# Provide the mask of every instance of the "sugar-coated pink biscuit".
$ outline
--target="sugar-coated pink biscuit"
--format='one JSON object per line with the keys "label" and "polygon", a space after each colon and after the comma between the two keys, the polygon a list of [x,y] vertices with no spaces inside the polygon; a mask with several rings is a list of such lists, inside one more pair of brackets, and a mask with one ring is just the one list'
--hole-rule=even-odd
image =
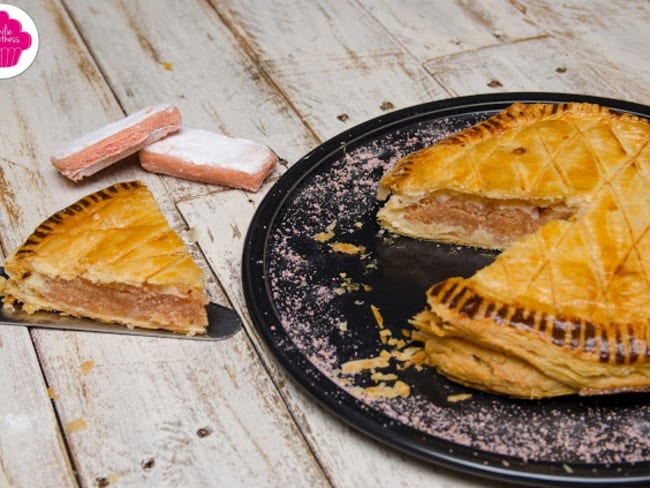
{"label": "sugar-coated pink biscuit", "polygon": [[73,140],[55,152],[51,159],[52,164],[65,176],[75,181],[94,174],[112,164],[134,153],[168,135],[179,130],[181,122],[181,115],[177,107],[166,104],[160,104],[143,109],[122,119],[90,132]]}
{"label": "sugar-coated pink biscuit", "polygon": [[221,185],[253,191],[257,191],[265,179],[277,164],[277,156],[269,147],[250,140],[230,137],[225,135],[200,129],[182,128],[180,131],[144,148],[140,153],[140,161],[143,168],[152,172],[165,174],[186,179]]}

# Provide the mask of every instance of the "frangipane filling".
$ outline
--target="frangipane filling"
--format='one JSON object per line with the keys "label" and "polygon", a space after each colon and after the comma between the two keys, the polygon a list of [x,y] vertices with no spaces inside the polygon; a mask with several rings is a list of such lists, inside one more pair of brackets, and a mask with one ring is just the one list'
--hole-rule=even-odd
{"label": "frangipane filling", "polygon": [[562,203],[546,206],[535,205],[521,200],[501,200],[475,197],[449,192],[439,192],[404,207],[404,220],[419,224],[436,224],[459,228],[468,235],[480,232],[490,235],[497,247],[503,247],[519,237],[530,234],[549,221],[559,219],[568,219],[575,211]]}
{"label": "frangipane filling", "polygon": [[[177,290],[152,286],[137,287],[125,284],[97,284],[84,279],[70,280],[49,277],[34,273],[23,281],[22,287],[10,291],[13,297],[25,304],[24,309],[28,312],[40,309],[45,309],[44,305],[49,302],[57,305],[51,308],[73,315],[86,315],[87,310],[94,317],[100,318],[105,321],[113,321],[136,324],[145,327],[152,322],[164,329],[190,331],[194,329],[201,330],[207,323],[204,294],[200,290],[184,289],[182,294]],[[31,301],[38,302],[30,307]]]}

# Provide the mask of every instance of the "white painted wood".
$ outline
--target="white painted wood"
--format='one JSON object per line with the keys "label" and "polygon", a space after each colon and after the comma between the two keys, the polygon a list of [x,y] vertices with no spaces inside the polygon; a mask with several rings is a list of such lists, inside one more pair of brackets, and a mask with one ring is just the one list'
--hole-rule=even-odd
{"label": "white painted wood", "polygon": [[322,473],[304,457],[309,456],[291,417],[284,413],[284,405],[257,359],[245,334],[241,333],[226,341],[215,343],[107,335],[98,340],[96,334],[63,332],[47,330],[37,336],[37,346],[44,370],[52,372],[51,386],[58,396],[55,402],[65,426],[82,420],[83,429],[70,428],[66,434],[83,485],[93,486],[102,479],[116,479],[120,486],[242,486],[247,485],[320,487],[325,483]]}
{"label": "white painted wood", "polygon": [[[336,70],[349,69],[345,77],[351,86],[367,87],[364,69],[391,88],[391,74],[375,69],[379,63],[359,57],[362,61],[356,64],[344,57],[329,64],[327,49],[337,52],[337,42],[344,44],[348,39],[337,37],[335,42],[324,42],[321,48],[310,35],[303,41],[315,49],[311,56],[319,61],[313,65],[304,60],[291,58],[283,46],[297,42],[295,25],[299,21],[275,3],[269,6],[269,10],[246,15],[251,10],[238,3],[226,7],[224,2],[218,2],[217,7],[224,10],[253,51],[260,57],[265,68],[282,87],[297,108],[309,121],[314,130],[320,134],[323,127],[331,126],[329,119],[317,117],[329,109],[336,97],[318,98],[313,95],[329,89],[318,82],[320,73],[325,72],[338,82]],[[345,430],[344,426],[327,425],[319,409],[310,402],[304,402],[301,392],[287,389],[285,395],[290,405],[310,427],[303,427],[326,471],[335,466],[331,476],[335,484],[342,486],[356,486],[365,481],[371,484],[392,479],[391,473],[399,472],[403,486],[416,485],[422,482],[435,483],[429,476],[410,464],[413,460],[399,461],[393,451],[385,452],[378,446]],[[181,210],[189,222],[201,222],[201,215],[214,215],[214,220],[205,231],[201,243],[221,280],[228,290],[239,283],[237,274],[242,248],[236,243],[242,236],[240,214],[235,215],[219,210],[229,208],[248,208],[251,216],[255,207],[243,198],[237,204],[229,195],[221,194],[183,202]],[[516,42],[489,46],[484,49],[445,58],[440,62],[442,76],[436,79],[453,93],[456,85],[463,94],[476,93],[476,86],[467,85],[484,80],[485,85],[494,79],[490,63],[493,59],[506,59],[522,45],[522,54],[526,47],[535,51],[552,46],[555,52],[562,53],[566,60],[577,61],[546,38],[533,36]],[[539,78],[541,70],[548,68],[548,63],[536,71],[521,54],[512,58],[512,64],[520,63],[525,67],[515,72],[513,89],[532,89],[548,80]],[[567,78],[558,77],[551,88],[544,86],[545,91],[563,91],[591,85],[594,91],[603,90],[615,94],[614,88],[602,80],[585,84],[587,79],[569,71]],[[330,448],[339,444],[347,446],[342,457]],[[351,453],[360,451],[368,453],[367,464]],[[239,308],[243,305],[243,295],[230,295]],[[411,85],[407,85],[396,91],[408,98]],[[525,33],[541,35],[538,29],[524,29]],[[463,68],[473,62],[475,67],[463,73]],[[483,62],[476,62],[485,52],[489,53]],[[476,37],[487,39],[486,32],[479,32]],[[336,84],[337,88],[347,89],[345,82]],[[472,38],[479,48],[485,42]],[[490,91],[490,87],[482,86],[479,92]],[[437,67],[432,60],[426,68]],[[506,72],[497,67],[495,75]],[[360,96],[366,104],[368,93]],[[314,10],[308,10],[307,16],[315,15]],[[308,25],[319,25],[319,18]],[[409,42],[416,43],[418,39],[415,35]],[[531,25],[528,20],[523,20],[523,26]],[[553,65],[552,74],[560,75]],[[274,19],[267,24],[260,19]],[[436,481],[444,476],[437,472]],[[377,458],[383,460],[379,465],[375,464]],[[504,52],[501,58],[498,53],[501,48]],[[495,12],[496,18],[506,19]],[[460,481],[452,478],[451,484]],[[284,35],[285,28],[290,34]]]}
{"label": "white painted wood", "polygon": [[351,58],[360,59],[397,55],[401,53],[401,49],[386,33],[378,23],[354,2],[346,0],[342,1],[318,0],[298,0],[290,2],[279,0],[262,1],[258,0],[210,0],[232,29],[242,40],[258,62],[293,63],[317,65],[326,60],[345,60]]}
{"label": "white painted wood", "polygon": [[537,37],[545,33],[511,3],[506,0],[472,1],[440,0],[433,2],[426,0],[409,0],[397,2],[388,0],[358,0],[361,5],[384,27],[388,35],[394,38],[421,62],[440,57],[490,46],[497,46],[523,39]]}
{"label": "white painted wood", "polygon": [[589,68],[584,75],[608,80],[612,85],[617,86],[627,100],[646,104],[650,103],[650,56],[647,51],[650,44],[650,3],[642,0],[635,1],[621,0],[598,0],[586,2],[579,0],[558,2],[535,0],[524,3],[527,15],[538,25],[543,28],[576,57],[582,60]]}
{"label": "white painted wood", "polygon": [[[0,184],[3,188],[0,192],[0,238],[5,254],[19,243],[30,229],[44,217],[55,200],[45,180],[56,177],[47,160],[49,150],[67,131],[58,122],[62,114],[83,101],[84,97],[74,93],[81,86],[94,95],[87,100],[89,111],[79,116],[82,121],[90,113],[105,113],[102,108],[107,99],[95,83],[100,78],[88,79],[77,68],[85,68],[93,62],[80,63],[84,46],[67,44],[74,38],[65,21],[65,14],[54,5],[50,11],[34,1],[24,7],[35,20],[41,34],[49,42],[44,42],[36,62],[24,74],[9,80],[2,80],[0,87]],[[30,336],[25,328],[0,329],[0,392],[0,486],[74,486],[76,481],[47,389]],[[63,89],[54,98],[49,92],[49,81],[57,81]],[[65,54],[70,55],[66,62],[61,61]],[[57,22],[61,28],[60,34],[56,28]],[[66,46],[72,49],[66,53]]]}
{"label": "white painted wood", "polygon": [[[345,426],[307,397],[283,372],[261,342],[246,313],[240,274],[243,239],[256,206],[285,168],[323,140],[385,111],[448,96],[512,90],[569,91],[619,97],[648,103],[648,3],[640,0],[552,1],[463,0],[390,2],[361,0],[223,0],[104,2],[30,0],[17,3],[33,15],[43,40],[38,59],[28,71],[13,80],[0,80],[0,245],[9,252],[46,216],[90,191],[123,179],[142,178],[152,189],[174,229],[196,228],[200,243],[190,249],[207,272],[209,291],[214,300],[232,303],[245,317],[246,330],[231,340],[216,344],[37,330],[30,335],[23,329],[0,330],[0,385],[0,423],[14,427],[0,430],[0,486],[75,485],[74,467],[83,486],[114,484],[118,486],[425,486],[459,488],[502,485],[460,475],[404,456]],[[49,156],[60,144],[81,133],[149,105],[164,102],[179,105],[186,124],[265,142],[285,160],[259,193],[253,194],[143,173],[133,157],[78,185],[65,180],[49,165]],[[52,408],[43,375],[56,396]],[[14,426],[27,425],[27,436],[18,436]]]}
{"label": "white painted wood", "polygon": [[58,424],[27,328],[2,326],[0,330],[0,410],[0,487],[46,486],[73,486],[77,483],[62,440]]}
{"label": "white painted wood", "polygon": [[[331,440],[323,454],[327,462],[325,468],[337,486],[353,486],[368,481],[374,480],[379,483],[394,479],[394,483],[403,483],[414,486],[425,480],[435,482],[431,468],[409,459],[407,463],[412,463],[406,476],[403,471],[403,458],[390,451],[336,423],[334,428],[338,435],[333,435],[332,419],[300,394],[290,389],[284,394],[293,399],[294,410],[307,401],[307,408],[314,413],[309,417],[314,419],[308,424],[301,423],[306,432],[317,432],[320,437]],[[240,268],[243,239],[249,221],[260,195],[248,195],[241,192],[224,191],[209,195],[201,194],[196,199],[184,198],[177,204],[188,224],[199,231],[199,242],[219,280],[229,292],[230,298],[238,309],[244,310],[243,298],[240,292]],[[368,469],[356,469],[360,462],[356,453],[372,449],[378,457],[364,457]],[[374,72],[377,80],[391,79],[383,72]],[[283,374],[275,369],[270,361],[268,366],[276,371],[276,377],[284,383]],[[358,87],[360,82],[351,74],[351,86]],[[350,73],[355,73],[358,67],[348,62]],[[177,55],[181,55],[183,49],[177,46]],[[81,19],[80,10],[76,10],[77,19]],[[154,42],[159,39],[153,36],[148,42]],[[310,87],[303,86],[301,94]],[[301,418],[303,414],[304,406],[300,411]],[[420,76],[426,73],[420,70]],[[138,57],[132,54],[131,58]]]}
{"label": "white painted wood", "polygon": [[[69,426],[64,435],[82,484],[90,487],[122,479],[121,484],[161,486],[201,486],[220,479],[232,486],[263,482],[271,486],[321,486],[327,482],[286,408],[243,332],[222,345],[174,340],[148,342],[140,338],[35,330],[33,334],[46,378],[58,396],[55,401],[62,425]],[[13,192],[4,195],[3,221],[12,231],[2,245],[11,250],[46,216],[84,194],[115,181],[139,177],[147,182],[177,231],[182,221],[175,211],[173,199],[182,197],[183,186],[172,199],[158,177],[141,171],[133,158],[80,184],[72,184],[55,173],[46,158],[61,140],[120,117],[123,113],[62,8],[44,1],[29,8],[49,44],[22,82],[12,84],[10,92],[3,92],[8,114],[3,119],[3,160],[11,161],[3,169]],[[194,452],[185,447],[204,424],[219,434],[202,438]],[[94,384],[81,365],[91,359],[102,366],[103,375]],[[297,121],[293,130],[280,131],[283,138],[290,132],[293,142],[300,141],[301,124]],[[23,150],[12,146],[10,141],[25,138],[26,127],[32,136]],[[69,93],[66,83],[52,84],[52,77],[70,81],[76,93]],[[3,472],[10,473],[14,468],[29,476],[24,466],[8,466]],[[140,456],[156,456],[157,470]],[[159,356],[153,359],[142,350],[148,345]],[[50,130],[53,115],[68,114],[57,118],[56,130]],[[25,108],[29,101],[39,100],[38,107]],[[215,298],[216,282],[212,281],[211,294]],[[159,95],[150,92],[146,104]],[[36,174],[36,178],[25,181],[22,176]],[[26,377],[30,384],[39,385],[36,379]],[[113,42],[116,38],[110,35],[102,40]],[[133,373],[145,383],[132,380]]]}
{"label": "white painted wood", "polygon": [[[13,249],[46,217],[84,195],[119,180],[132,179],[141,176],[132,158],[76,185],[60,175],[50,163],[50,156],[60,145],[85,132],[121,118],[124,114],[112,95],[65,12],[56,2],[32,1],[25,8],[34,19],[43,40],[37,58],[30,68],[18,77],[2,81],[0,88],[0,106],[4,110],[0,119],[0,175],[7,186],[0,199],[4,209],[0,214],[0,223],[12,230],[0,236],[5,250]],[[154,185],[158,178],[147,178]]]}
{"label": "white painted wood", "polygon": [[422,69],[419,63],[400,46],[372,16],[356,3],[347,1],[313,1],[287,2],[236,1],[213,0],[214,5],[268,74],[314,132],[323,140],[370,118],[382,115],[385,111],[405,107],[442,97],[446,94]]}
{"label": "white painted wood", "polygon": [[[522,91],[553,92],[573,93],[600,96],[621,97],[625,95],[620,86],[594,74],[581,60],[569,52],[552,38],[544,37],[497,46],[489,47],[436,59],[425,63],[425,67],[453,96],[486,93]],[[540,53],[534,63],[527,62],[532,53]]]}
{"label": "white painted wood", "polygon": [[147,104],[170,103],[179,107],[185,126],[218,131],[232,136],[250,138],[269,145],[284,159],[294,160],[312,147],[315,141],[283,97],[269,81],[264,73],[239,46],[238,40],[223,24],[214,9],[206,1],[196,0],[184,2],[112,2],[96,5],[80,0],[65,0],[67,5],[87,44],[121,103],[129,113]]}
{"label": "white painted wood", "polygon": [[315,64],[310,62],[296,63],[284,63],[264,62],[265,69],[271,73],[313,130],[317,132],[321,140],[326,140],[349,128],[393,109],[403,108],[441,98],[446,98],[446,93],[426,73],[419,64],[413,61],[409,55],[402,54],[377,57],[362,58],[352,57],[334,60],[324,59]]}

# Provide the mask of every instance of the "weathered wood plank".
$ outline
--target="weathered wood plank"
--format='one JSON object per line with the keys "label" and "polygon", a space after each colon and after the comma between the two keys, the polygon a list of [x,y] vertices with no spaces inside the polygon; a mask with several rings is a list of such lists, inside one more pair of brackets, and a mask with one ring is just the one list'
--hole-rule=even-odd
{"label": "weathered wood plank", "polygon": [[[65,62],[60,58],[66,54],[56,50],[55,45],[65,45],[73,36],[65,23],[63,14],[55,5],[45,6],[33,2],[25,7],[34,19],[41,35],[49,41],[42,46],[38,59],[31,68],[18,77],[2,81],[0,99],[3,115],[0,119],[0,224],[2,231],[0,238],[5,255],[24,238],[26,232],[40,221],[55,198],[44,180],[57,177],[47,161],[51,148],[61,138],[66,136],[66,131],[58,121],[62,114],[84,100],[76,91],[83,86],[93,94],[93,102],[103,109],[107,101],[101,90],[96,90],[99,79],[91,79],[79,74],[79,69],[86,67],[88,59],[81,63],[83,45],[75,45]],[[0,396],[0,460],[0,486],[26,486],[39,485],[74,486],[76,482],[42,373],[28,331],[20,328],[3,328],[0,332],[0,364],[2,392]],[[48,79],[60,82],[62,88],[57,97],[50,97]],[[42,59],[49,59],[51,66],[44,70]]]}
{"label": "weathered wood plank", "polygon": [[521,3],[527,14],[538,25],[543,28],[557,41],[588,67],[584,75],[608,80],[610,84],[615,85],[627,100],[643,103],[650,103],[650,66],[648,52],[650,44],[650,3],[644,0],[600,0],[585,2],[578,0],[559,2],[533,0]]}
{"label": "weathered wood plank", "polygon": [[224,20],[258,62],[274,61],[280,64],[291,63],[309,63],[315,66],[324,60],[343,61],[350,58],[360,59],[398,55],[404,51],[386,33],[380,25],[353,1],[301,0],[290,2],[279,0],[264,1],[256,0],[210,0]]}
{"label": "weathered wood plank", "polygon": [[433,2],[425,0],[410,0],[399,2],[388,1],[358,0],[363,6],[385,29],[388,35],[394,38],[409,52],[422,62],[440,57],[490,46],[496,46],[523,39],[537,37],[544,34],[543,30],[536,26],[510,2],[506,0],[493,0],[477,2],[470,0],[445,0]]}
{"label": "weathered wood plank", "polygon": [[35,340],[44,370],[50,372],[52,387],[56,395],[55,403],[66,429],[66,435],[82,481],[87,486],[93,486],[105,480],[119,481],[118,486],[233,486],[264,484],[268,486],[321,486],[325,484],[322,473],[305,462],[299,453],[305,449],[291,417],[282,412],[284,407],[243,333],[225,342],[209,343],[171,339],[132,338],[125,336],[105,335],[98,340],[95,334],[52,331],[42,331]]}
{"label": "weathered wood plank", "polygon": [[[325,478],[244,332],[221,345],[176,340],[152,341],[140,338],[34,330],[33,335],[48,383],[55,389],[57,409],[82,485],[92,486],[120,479],[124,485],[140,486],[143,482],[154,486],[205,485],[215,479],[237,486],[263,481],[272,486],[327,486]],[[125,101],[118,102],[63,9],[57,4],[36,1],[30,8],[43,37],[48,39],[34,66],[0,95],[8,116],[2,119],[2,158],[12,162],[4,166],[4,179],[12,185],[13,194],[4,194],[2,223],[15,224],[3,238],[3,248],[12,249],[46,216],[84,194],[115,181],[140,177],[149,185],[175,228],[180,231],[185,226],[174,206],[174,198],[182,198],[184,188],[196,188],[189,184],[170,196],[160,178],[140,170],[134,157],[78,185],[64,180],[49,166],[48,156],[63,141],[122,116],[121,102],[129,113],[146,104],[167,101],[163,78],[157,92],[147,78],[132,95],[137,98],[129,106],[127,90],[135,87],[118,80]],[[298,119],[277,117],[277,102],[261,103],[271,90],[256,97],[242,90],[246,65],[232,73],[230,99],[231,119],[237,113],[242,127],[272,128],[287,145],[301,146],[309,136]],[[209,109],[225,105],[217,99],[211,107],[214,91],[209,82],[218,76],[219,64],[210,74],[198,69],[218,57],[209,52],[190,71],[200,75],[193,82],[186,72],[174,86],[186,90],[188,102],[182,108],[189,120],[212,120]],[[96,41],[109,47],[105,59],[114,60],[116,46],[128,45],[132,38],[121,39],[113,30],[96,30]],[[190,34],[205,15],[200,3],[195,11],[185,3],[187,30]],[[84,11],[105,26],[106,19],[99,10],[121,9],[120,5],[105,3]],[[248,95],[269,123],[241,114],[241,107],[253,104]],[[89,359],[100,366],[101,375],[95,377],[81,366]],[[219,435],[200,437],[196,432],[206,425]],[[192,98],[192,84],[206,87],[202,97]],[[215,46],[220,46],[227,31],[214,30]],[[157,25],[168,24],[169,13],[161,10]],[[128,52],[141,52],[144,48],[135,37],[136,44],[129,47]],[[213,298],[219,292],[213,279],[209,290]],[[221,66],[233,62],[228,51]],[[21,184],[22,176],[35,175]],[[37,106],[29,107],[29,101],[38,100]],[[33,198],[33,191],[38,189],[39,199]],[[116,23],[129,31],[129,24]],[[157,468],[147,461],[151,456]],[[36,386],[36,379],[26,378]]]}
{"label": "weathered wood plank", "polygon": [[38,486],[75,486],[76,482],[61,435],[57,421],[27,328],[3,326],[0,330],[0,410],[0,486],[7,487]]}
{"label": "weathered wood plank", "polygon": [[[345,128],[344,124],[331,125],[337,110],[337,97],[323,80],[345,93],[347,102],[356,97],[361,98],[359,105],[365,107],[374,94],[363,90],[381,85],[405,98],[413,97],[414,83],[400,84],[399,89],[390,81],[395,72],[375,68],[406,56],[402,50],[397,52],[383,40],[373,39],[373,25],[364,42],[358,41],[360,34],[356,31],[354,36],[334,35],[329,29],[336,31],[351,18],[359,19],[350,10],[349,5],[340,3],[328,13],[331,18],[322,19],[318,16],[326,9],[322,4],[299,7],[300,14],[293,14],[277,2],[255,5],[221,1],[214,3],[254,57],[261,63],[317,134],[327,135]],[[540,78],[549,65],[530,70],[523,54],[550,48],[561,55],[559,60],[576,61],[561,47],[548,38],[515,8],[509,5],[519,20],[520,30],[508,31],[509,23],[498,13],[504,11],[495,8],[493,15],[481,14],[488,19],[480,30],[470,22],[464,44],[444,52],[459,54],[438,59],[430,59],[426,66],[430,72],[441,73],[437,80],[447,87],[450,95],[488,92],[493,89],[489,84],[496,76],[510,73],[499,66],[492,71],[491,61],[508,59],[508,55],[516,54],[505,66],[525,65],[523,69],[513,69],[511,90],[568,91],[591,87],[596,94],[618,94],[615,88],[601,79],[592,80],[579,74],[580,70],[565,72],[553,63],[549,74]],[[300,392],[288,388],[285,393],[287,400],[305,421],[309,439],[327,471],[333,466],[340,468],[330,475],[336,484],[357,484],[361,481],[352,474],[358,466],[348,458],[332,454],[325,439],[346,439],[351,451],[362,450],[373,455],[364,468],[366,482],[390,475],[383,469],[372,464],[380,456],[385,462],[382,467],[393,471],[401,462],[383,452],[375,444],[367,445],[353,434],[345,434],[331,424],[325,431],[319,420],[321,412],[309,402],[304,403]],[[235,245],[242,236],[240,214],[236,218],[218,210],[233,206],[244,208],[248,204],[243,200],[235,205],[223,195],[213,195],[205,198],[182,202],[181,209],[189,222],[199,222],[203,214],[215,215],[214,228],[222,230],[220,234],[207,228],[201,242],[228,290],[239,283],[234,274],[238,269],[241,246]],[[401,45],[417,47],[420,37],[430,39],[430,33],[416,29],[408,34],[398,29]],[[404,484],[417,484],[420,476],[430,480],[406,461],[407,469],[399,469]],[[315,36],[311,28],[327,23],[327,32]],[[230,294],[238,307],[243,306],[243,296]],[[403,9],[404,17],[414,13],[402,4],[394,10]],[[362,18],[355,28],[365,31],[367,20]],[[441,27],[450,17],[441,16],[435,26]],[[383,23],[383,17],[367,6],[372,15]],[[302,29],[299,25],[301,17],[310,19]],[[373,83],[368,84],[366,77],[377,77]],[[464,8],[476,8],[474,4],[466,2]],[[336,70],[345,70],[345,75],[337,75]],[[459,22],[466,22],[464,15],[459,15]],[[357,48],[353,61],[349,53]],[[255,206],[251,203],[249,207],[251,216]],[[469,46],[476,50],[462,53]],[[423,49],[419,54],[425,56],[427,51]],[[318,96],[325,90],[327,97]]]}
{"label": "weathered wood plank", "polygon": [[[598,2],[611,21],[595,22],[580,2],[438,2],[435,9],[418,0],[400,4],[333,0],[290,2],[272,1],[154,2],[94,3],[66,0],[66,11],[56,2],[32,1],[27,6],[46,41],[34,66],[18,79],[2,81],[0,104],[9,116],[0,120],[0,183],[11,189],[0,194],[1,245],[5,251],[17,244],[43,217],[81,195],[117,180],[142,176],[151,187],[177,231],[189,225],[198,230],[200,248],[191,248],[206,270],[215,270],[209,284],[211,296],[222,300],[221,283],[237,308],[245,312],[239,273],[243,236],[261,196],[285,168],[279,169],[262,191],[256,195],[143,174],[133,158],[77,186],[64,180],[47,163],[51,150],[72,136],[155,102],[179,104],[188,125],[213,129],[266,142],[291,163],[320,141],[384,111],[451,95],[510,90],[575,91],[647,101],[647,65],[642,63],[647,3]],[[33,331],[45,374],[58,396],[54,399],[84,486],[114,482],[127,486],[232,484],[315,485],[481,486],[485,483],[436,469],[391,451],[340,424],[288,382],[247,321],[248,333],[216,345],[48,331]],[[20,400],[20,411],[34,398],[44,413],[44,383],[33,372],[36,361],[27,333],[12,335],[14,353],[34,358],[26,367],[16,358],[6,356],[7,366],[26,370],[37,391]],[[0,481],[41,479],[18,461],[3,455]],[[58,449],[55,474],[66,476],[65,455]],[[6,437],[0,432],[0,450],[4,455]],[[56,430],[49,419],[50,444]],[[7,449],[21,446],[13,437]],[[278,384],[280,396],[268,377]]]}
{"label": "weathered wood plank", "polygon": [[[223,24],[214,9],[206,1],[176,2],[156,2],[154,9],[149,2],[110,3],[106,5],[92,5],[80,0],[64,0],[111,87],[128,113],[148,104],[171,103],[179,107],[184,125],[222,132],[232,136],[250,138],[269,145],[284,159],[294,160],[313,146],[314,138],[281,94],[269,81],[266,75],[240,47],[237,39]],[[175,194],[182,190],[178,187],[174,188]],[[205,191],[215,191],[213,186]],[[199,185],[193,185],[196,193]]]}
{"label": "weathered wood plank", "polygon": [[134,167],[132,158],[107,170],[97,177],[75,184],[62,177],[50,163],[50,156],[60,145],[83,133],[124,116],[122,112],[89,55],[82,41],[67,18],[64,10],[55,2],[31,2],[27,9],[37,25],[40,35],[48,41],[42,43],[36,60],[28,70],[16,78],[3,81],[0,91],[0,105],[4,111],[0,121],[0,180],[7,188],[0,199],[3,209],[0,218],[0,223],[11,231],[3,233],[0,239],[5,250],[14,249],[46,216],[90,192],[119,180],[135,178],[141,174]]}
{"label": "weathered wood plank", "polygon": [[[453,96],[483,93],[521,91],[556,92],[574,93],[601,96],[620,97],[626,94],[620,87],[599,76],[595,76],[585,64],[550,37],[542,37],[503,45],[495,46],[435,59],[425,63],[425,67]],[[545,53],[534,63],[526,62],[532,52]]]}
{"label": "weathered wood plank", "polygon": [[313,131],[323,140],[372,117],[379,116],[387,110],[401,108],[444,96],[444,92],[422,69],[419,63],[396,42],[380,24],[355,2],[341,1],[262,2],[253,0],[237,1],[213,0],[214,5],[244,46],[259,63]]}

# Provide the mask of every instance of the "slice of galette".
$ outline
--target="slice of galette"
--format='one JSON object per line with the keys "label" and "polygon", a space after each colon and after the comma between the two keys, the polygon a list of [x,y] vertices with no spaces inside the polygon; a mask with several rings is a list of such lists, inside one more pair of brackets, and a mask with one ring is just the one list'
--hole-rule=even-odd
{"label": "slice of galette", "polygon": [[453,135],[432,146],[414,152],[404,157],[381,179],[378,198],[388,200],[378,213],[379,224],[393,232],[412,237],[493,249],[505,249],[514,239],[531,233],[548,221],[569,218],[593,194],[594,190],[618,170],[645,139],[638,117],[614,112],[603,106],[585,103],[549,104],[529,104],[515,103],[487,120]]}
{"label": "slice of galette", "polygon": [[188,335],[204,334],[207,326],[206,305],[209,301],[204,289],[204,274],[194,261],[180,238],[169,225],[148,188],[138,180],[115,184],[86,196],[49,217],[6,259],[4,265],[8,278],[4,294],[4,307],[20,306],[27,314],[41,310],[123,324],[130,328],[164,329]]}

